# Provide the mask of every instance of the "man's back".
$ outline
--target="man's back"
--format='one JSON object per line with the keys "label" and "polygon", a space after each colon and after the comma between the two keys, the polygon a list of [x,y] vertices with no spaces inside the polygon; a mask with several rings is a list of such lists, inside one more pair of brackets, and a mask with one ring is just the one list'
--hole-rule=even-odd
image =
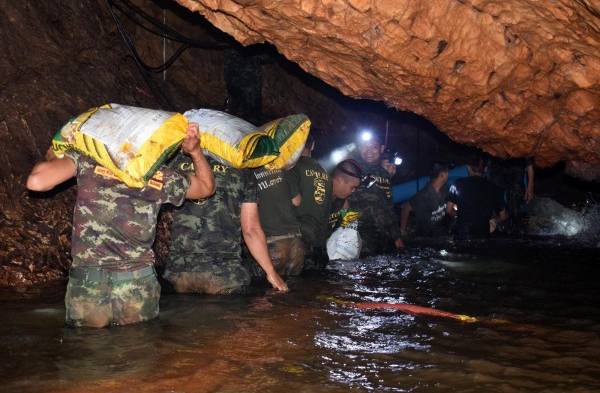
{"label": "man's back", "polygon": [[[215,192],[211,197],[205,199],[186,202],[183,206],[174,211],[171,235],[171,254],[194,255],[209,255],[217,258],[228,258],[239,259],[241,254],[241,242],[240,215],[242,203],[256,203],[258,198],[256,184],[254,177],[250,171],[232,168],[222,164],[211,158],[207,160],[213,172],[216,186]],[[193,172],[193,165],[191,159],[185,155],[179,154],[170,165],[183,173]]]}
{"label": "man's back", "polygon": [[297,207],[296,212],[298,218],[303,239],[312,246],[324,246],[327,235],[327,224],[329,212],[331,204],[331,184],[328,173],[320,166],[318,162],[310,157],[301,156],[295,167],[286,174],[290,181],[298,184],[300,193],[302,197],[300,206]]}
{"label": "man's back", "polygon": [[128,187],[120,181],[107,169],[97,164],[91,159],[76,153],[68,153],[77,165],[78,192],[73,221],[72,251],[73,259],[73,267],[100,267],[111,270],[132,270],[154,264],[154,254],[151,247],[154,241],[158,211],[163,203],[181,204],[184,200],[189,181],[166,167],[158,171],[145,187],[140,189]]}
{"label": "man's back", "polygon": [[445,187],[441,187],[439,192],[434,188],[430,181],[425,188],[421,190],[410,199],[410,204],[413,210],[414,218],[415,234],[418,236],[435,236],[447,234],[447,230],[442,223],[446,212],[446,202],[448,193]]}
{"label": "man's back", "polygon": [[259,168],[252,171],[257,183],[259,195],[259,208],[260,220],[266,236],[275,236],[284,235],[292,233],[299,233],[299,227],[292,203],[290,199],[299,193],[296,185],[292,184],[286,179],[282,170],[269,170],[265,168]]}

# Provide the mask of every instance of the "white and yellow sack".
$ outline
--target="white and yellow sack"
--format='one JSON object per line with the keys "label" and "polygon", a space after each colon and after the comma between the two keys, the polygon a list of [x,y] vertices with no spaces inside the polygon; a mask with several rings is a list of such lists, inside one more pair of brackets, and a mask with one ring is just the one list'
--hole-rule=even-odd
{"label": "white and yellow sack", "polygon": [[329,260],[351,260],[359,258],[362,246],[362,240],[358,231],[358,222],[360,215],[359,213],[352,209],[343,209],[339,212],[341,220],[341,225],[331,234],[326,243],[326,248]]}
{"label": "white and yellow sack", "polygon": [[274,120],[260,127],[259,131],[263,132],[270,136],[274,141],[279,153],[278,157],[266,165],[267,169],[273,170],[278,169],[288,170],[294,166],[300,157],[303,150],[310,131],[311,122],[305,114],[295,114],[289,116]]}
{"label": "white and yellow sack", "polygon": [[252,168],[267,165],[269,169],[288,169],[296,163],[304,146],[310,127],[310,122],[305,115],[293,115],[273,121],[258,129],[253,125],[241,119],[223,112],[207,109],[190,110],[183,115],[171,112],[113,104],[107,104],[87,111],[72,119],[55,134],[52,143],[55,154],[60,157],[65,150],[74,149],[92,158],[101,165],[108,169],[128,186],[138,188],[143,187],[161,165],[178,149],[186,134],[188,121],[198,123],[200,132],[200,144],[206,154],[227,165],[237,168]]}
{"label": "white and yellow sack", "polygon": [[253,168],[265,166],[269,169],[289,169],[295,165],[301,154],[309,134],[311,122],[305,114],[296,114],[274,120],[258,128],[252,124],[232,115],[219,111],[207,109],[194,109],[183,113],[190,122],[198,123],[201,136],[201,145],[207,154],[224,164],[238,168]]}
{"label": "white and yellow sack", "polygon": [[256,126],[242,119],[224,112],[208,109],[194,109],[185,111],[184,115],[190,123],[197,123],[199,127],[201,146],[206,154],[226,165],[237,168],[254,168],[265,165],[276,159],[279,154],[275,141],[265,132],[258,131]]}
{"label": "white and yellow sack", "polygon": [[179,146],[186,134],[188,122],[183,115],[171,112],[113,104],[108,104],[90,110],[70,120],[53,138],[52,145],[55,154],[60,157],[66,149],[74,149],[92,158],[101,165],[108,169],[128,186],[139,188],[144,186],[158,168]]}

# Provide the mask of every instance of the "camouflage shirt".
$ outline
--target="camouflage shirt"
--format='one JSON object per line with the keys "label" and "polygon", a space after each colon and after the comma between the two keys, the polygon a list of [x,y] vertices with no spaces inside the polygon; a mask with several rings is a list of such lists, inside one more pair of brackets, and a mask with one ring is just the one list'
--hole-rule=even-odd
{"label": "camouflage shirt", "polygon": [[375,182],[371,187],[367,188],[364,182],[357,189],[349,198],[349,202],[351,207],[358,210],[361,214],[359,224],[359,232],[364,241],[369,244],[369,239],[373,239],[373,243],[382,244],[400,238],[400,234],[399,221],[393,207],[390,177],[386,170],[379,165],[370,165],[360,158],[356,160],[365,174],[371,175]]}
{"label": "camouflage shirt", "polygon": [[[257,203],[257,187],[255,179],[250,170],[235,169],[222,164],[211,158],[206,158],[214,174],[216,189],[215,193],[207,199],[188,201],[174,211],[171,235],[170,255],[167,262],[169,270],[178,271],[194,271],[194,266],[174,266],[178,264],[186,264],[195,258],[180,258],[192,256],[205,260],[241,259],[241,226],[240,222],[241,204],[246,203]],[[193,171],[193,163],[190,157],[180,154],[175,157],[170,166],[184,173]]]}
{"label": "camouflage shirt", "polygon": [[130,188],[116,178],[108,169],[96,164],[94,160],[74,152],[68,152],[67,156],[76,163],[78,189],[73,221],[72,246],[73,267],[101,267],[108,270],[135,270],[154,263],[154,254],[152,247],[155,237],[157,217],[161,205],[168,203],[181,206],[190,183],[187,178],[164,166],[159,170],[143,189]]}

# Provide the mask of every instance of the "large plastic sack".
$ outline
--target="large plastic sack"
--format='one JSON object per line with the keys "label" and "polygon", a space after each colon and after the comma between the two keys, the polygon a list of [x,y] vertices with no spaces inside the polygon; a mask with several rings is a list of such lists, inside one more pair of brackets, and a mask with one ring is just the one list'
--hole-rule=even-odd
{"label": "large plastic sack", "polygon": [[259,131],[263,132],[270,136],[274,141],[279,153],[278,157],[266,165],[266,168],[271,170],[278,169],[282,169],[287,170],[292,168],[298,160],[303,150],[310,131],[311,122],[305,114],[296,114],[272,121],[259,128]]}
{"label": "large plastic sack", "polygon": [[289,169],[296,164],[304,148],[310,129],[311,122],[305,114],[296,114],[274,120],[258,128],[246,121],[226,113],[208,109],[192,109],[183,114],[191,122],[199,123],[201,138],[201,144],[207,154],[224,164],[238,168],[253,168],[264,166],[271,170],[278,169]]}
{"label": "large plastic sack", "polygon": [[327,240],[326,247],[329,260],[351,260],[359,258],[362,246],[362,240],[358,231],[358,222],[359,214],[355,211],[351,209],[344,209],[339,212],[342,219],[341,224],[331,235]]}
{"label": "large plastic sack", "polygon": [[107,104],[87,111],[71,120],[54,136],[52,145],[55,153],[60,156],[65,150],[74,149],[94,159],[130,187],[143,187],[156,171],[178,148],[186,134],[188,120],[199,124],[201,146],[207,154],[224,164],[237,168],[253,168],[272,163],[269,169],[283,169],[291,167],[297,162],[309,132],[310,122],[305,115],[293,115],[270,122],[258,129],[253,125],[241,119],[223,112],[207,109],[190,110],[183,115],[177,113],[113,104]]}
{"label": "large plastic sack", "polygon": [[278,148],[273,138],[261,130],[257,130],[256,126],[238,117],[220,111],[208,109],[193,109],[183,113],[189,122],[197,123],[199,126],[201,145],[207,155],[226,165],[237,168],[253,168],[266,165],[276,159],[279,154]]}
{"label": "large plastic sack", "polygon": [[171,112],[113,104],[107,104],[87,111],[70,120],[55,135],[52,141],[53,152],[60,157],[65,150],[74,149],[92,158],[101,165],[108,169],[128,186],[140,188],[150,179],[161,164],[178,148],[186,133],[188,122],[183,115]]}

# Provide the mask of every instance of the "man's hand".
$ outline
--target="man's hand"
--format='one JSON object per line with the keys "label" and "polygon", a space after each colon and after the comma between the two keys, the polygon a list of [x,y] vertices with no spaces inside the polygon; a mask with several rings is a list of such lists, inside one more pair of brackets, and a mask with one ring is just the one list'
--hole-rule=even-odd
{"label": "man's hand", "polygon": [[45,157],[44,157],[46,161],[51,161],[55,159],[57,159],[60,157],[57,157],[51,145],[46,152]]}
{"label": "man's hand", "polygon": [[274,289],[276,289],[279,291],[284,292],[288,292],[289,290],[288,286],[287,285],[283,279],[281,278],[277,272],[273,271],[272,273],[267,275],[267,279]]}
{"label": "man's hand", "polygon": [[191,156],[202,154],[202,151],[200,147],[200,143],[199,128],[197,123],[189,123],[186,136],[181,146],[183,151],[187,154]]}
{"label": "man's hand", "polygon": [[524,197],[525,202],[529,203],[534,197],[534,192],[533,187],[527,187]]}
{"label": "man's hand", "polygon": [[497,220],[495,218],[491,218],[489,221],[489,232],[490,234],[495,232],[497,228],[498,224]]}
{"label": "man's hand", "polygon": [[391,177],[392,177],[396,174],[397,168],[395,164],[387,160],[383,160],[385,161],[382,161],[382,167],[387,171],[390,176]]}
{"label": "man's hand", "polygon": [[399,249],[404,249],[405,246],[403,240],[400,238],[399,238],[395,240],[394,244],[396,248],[396,249],[401,250]]}

